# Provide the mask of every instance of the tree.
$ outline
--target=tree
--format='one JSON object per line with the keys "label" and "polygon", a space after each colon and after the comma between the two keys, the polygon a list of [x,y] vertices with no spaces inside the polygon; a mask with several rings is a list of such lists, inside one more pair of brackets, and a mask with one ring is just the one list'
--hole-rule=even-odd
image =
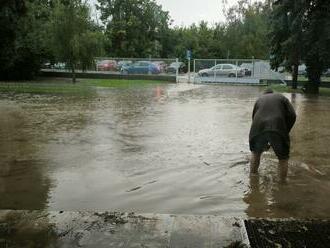
{"label": "tree", "polygon": [[101,18],[106,28],[105,34],[109,42],[107,45],[107,52],[114,57],[145,57],[149,56],[158,57],[161,55],[166,55],[164,51],[165,43],[168,39],[169,25],[170,21],[168,12],[162,10],[162,7],[153,0],[99,0],[98,8],[101,13]]}
{"label": "tree", "polygon": [[324,0],[279,0],[274,3],[271,21],[271,51],[272,57],[271,61],[274,68],[277,68],[283,64],[289,69],[293,68],[293,88],[297,88],[297,82],[298,66],[301,61],[305,62],[307,69],[307,75],[310,83],[306,89],[311,92],[317,93],[323,70],[330,66],[330,9],[328,1]]}
{"label": "tree", "polygon": [[13,1],[5,1],[1,3],[0,16],[0,79],[30,79],[39,72],[41,58],[45,52],[43,40],[43,20],[44,16],[42,14],[46,7],[38,1],[30,1],[17,0]]}
{"label": "tree", "polygon": [[307,75],[309,80],[309,84],[307,84],[307,91],[311,93],[318,93],[321,80],[322,72],[326,69],[330,67],[330,7],[328,1],[324,0],[309,1],[309,8],[306,12],[308,22],[305,22],[305,26],[304,45],[305,56],[304,57],[307,69]]}
{"label": "tree", "polygon": [[303,36],[303,25],[305,17],[306,1],[304,0],[279,0],[274,3],[270,21],[271,25],[270,37],[271,41],[271,64],[273,68],[278,69],[278,67],[283,66],[292,72],[292,88],[297,89],[298,67],[301,62],[303,54],[302,40]]}
{"label": "tree", "polygon": [[267,59],[269,56],[269,44],[267,36],[268,30],[268,26],[269,10],[268,5],[260,2],[256,2],[252,4],[247,0],[240,0],[237,5],[228,9],[226,16],[228,21],[225,25],[226,29],[224,41],[227,49],[232,57],[237,58],[249,58],[253,57],[263,59]]}
{"label": "tree", "polygon": [[98,32],[93,30],[93,24],[90,17],[89,6],[80,0],[62,1],[57,0],[54,4],[54,8],[51,20],[50,31],[52,38],[51,45],[58,60],[67,63],[72,72],[72,80],[74,84],[76,80],[75,72],[78,65],[81,64],[83,69],[93,63],[93,57],[102,51],[102,38]]}

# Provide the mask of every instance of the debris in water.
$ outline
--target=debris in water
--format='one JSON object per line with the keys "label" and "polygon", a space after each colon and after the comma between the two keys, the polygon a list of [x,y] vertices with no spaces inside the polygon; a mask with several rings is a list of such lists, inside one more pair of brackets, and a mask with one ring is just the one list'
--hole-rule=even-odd
{"label": "debris in water", "polygon": [[124,213],[112,212],[106,212],[102,213],[95,213],[93,214],[104,219],[104,222],[110,222],[114,225],[119,224],[124,224],[128,222],[128,221]]}
{"label": "debris in water", "polygon": [[244,160],[236,162],[229,167],[231,168],[241,165],[247,165],[249,162],[249,160]]}
{"label": "debris in water", "polygon": [[226,248],[247,248],[247,246],[240,241],[235,241],[233,242],[227,246],[224,247]]}
{"label": "debris in water", "polygon": [[143,187],[140,186],[133,188],[125,192],[132,192],[138,190],[142,188]]}

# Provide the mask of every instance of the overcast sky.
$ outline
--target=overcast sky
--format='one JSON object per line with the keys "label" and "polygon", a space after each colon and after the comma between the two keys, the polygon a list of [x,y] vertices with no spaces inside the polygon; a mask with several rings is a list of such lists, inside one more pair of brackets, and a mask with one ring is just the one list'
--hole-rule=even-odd
{"label": "overcast sky", "polygon": [[[202,20],[208,21],[210,24],[221,21],[225,21],[224,17],[223,12],[222,0],[157,0],[155,1],[163,6],[163,10],[169,11],[170,15],[173,20],[173,25],[181,26],[182,25],[186,26],[191,24],[200,22]],[[237,0],[226,0],[227,6],[231,6],[237,3]],[[98,2],[96,0],[88,0],[92,3]]]}

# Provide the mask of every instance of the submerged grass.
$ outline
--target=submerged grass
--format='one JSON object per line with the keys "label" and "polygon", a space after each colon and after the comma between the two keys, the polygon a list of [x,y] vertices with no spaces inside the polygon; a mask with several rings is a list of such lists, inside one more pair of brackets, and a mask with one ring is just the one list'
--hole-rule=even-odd
{"label": "submerged grass", "polygon": [[170,82],[155,80],[139,80],[113,79],[84,79],[80,81],[83,84],[99,87],[109,87],[122,88],[139,87],[143,87],[148,86],[152,84],[154,85],[161,84],[166,84]]}
{"label": "submerged grass", "polygon": [[9,82],[0,82],[0,92],[9,93],[13,93],[17,94],[21,93],[42,94],[59,94],[82,95],[90,95],[96,92],[97,87],[127,88],[136,87],[145,87],[151,84],[155,85],[160,84],[169,83],[167,82],[151,80],[128,80],[106,79],[84,79],[78,80],[76,84],[72,84],[71,80],[65,79],[40,79],[35,81]]}
{"label": "submerged grass", "polygon": [[92,94],[95,90],[94,90],[90,87],[85,86],[81,86],[78,84],[72,85],[74,84],[56,83],[58,84],[52,83],[37,83],[33,82],[33,83],[29,82],[29,83],[24,82],[14,83],[10,82],[12,83],[0,83],[0,92],[9,93],[15,93],[17,94],[21,93],[42,94],[59,94],[88,95]]}

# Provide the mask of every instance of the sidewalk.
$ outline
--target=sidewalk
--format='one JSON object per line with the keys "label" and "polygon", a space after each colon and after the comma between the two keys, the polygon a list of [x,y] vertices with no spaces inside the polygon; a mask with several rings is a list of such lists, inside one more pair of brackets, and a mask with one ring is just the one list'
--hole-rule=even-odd
{"label": "sidewalk", "polygon": [[99,248],[108,247],[118,248],[122,247],[159,248],[165,247],[176,248],[215,248],[223,247],[232,248],[255,247],[259,248],[270,247],[329,247],[330,241],[330,220],[258,219],[251,219],[245,220],[237,218],[228,218],[217,216],[173,215],[157,214],[142,214],[110,212],[61,212],[1,210],[0,215],[0,248],[23,247],[95,247]]}
{"label": "sidewalk", "polygon": [[0,211],[0,247],[96,247],[100,248],[105,247],[148,247],[152,248],[161,247],[185,247],[189,248],[216,247],[246,247],[244,246],[234,246],[235,243],[246,242],[244,223],[240,219],[234,218],[225,218],[217,216],[207,216],[147,214],[139,215],[132,213],[88,212],[55,212],[33,211]]}

